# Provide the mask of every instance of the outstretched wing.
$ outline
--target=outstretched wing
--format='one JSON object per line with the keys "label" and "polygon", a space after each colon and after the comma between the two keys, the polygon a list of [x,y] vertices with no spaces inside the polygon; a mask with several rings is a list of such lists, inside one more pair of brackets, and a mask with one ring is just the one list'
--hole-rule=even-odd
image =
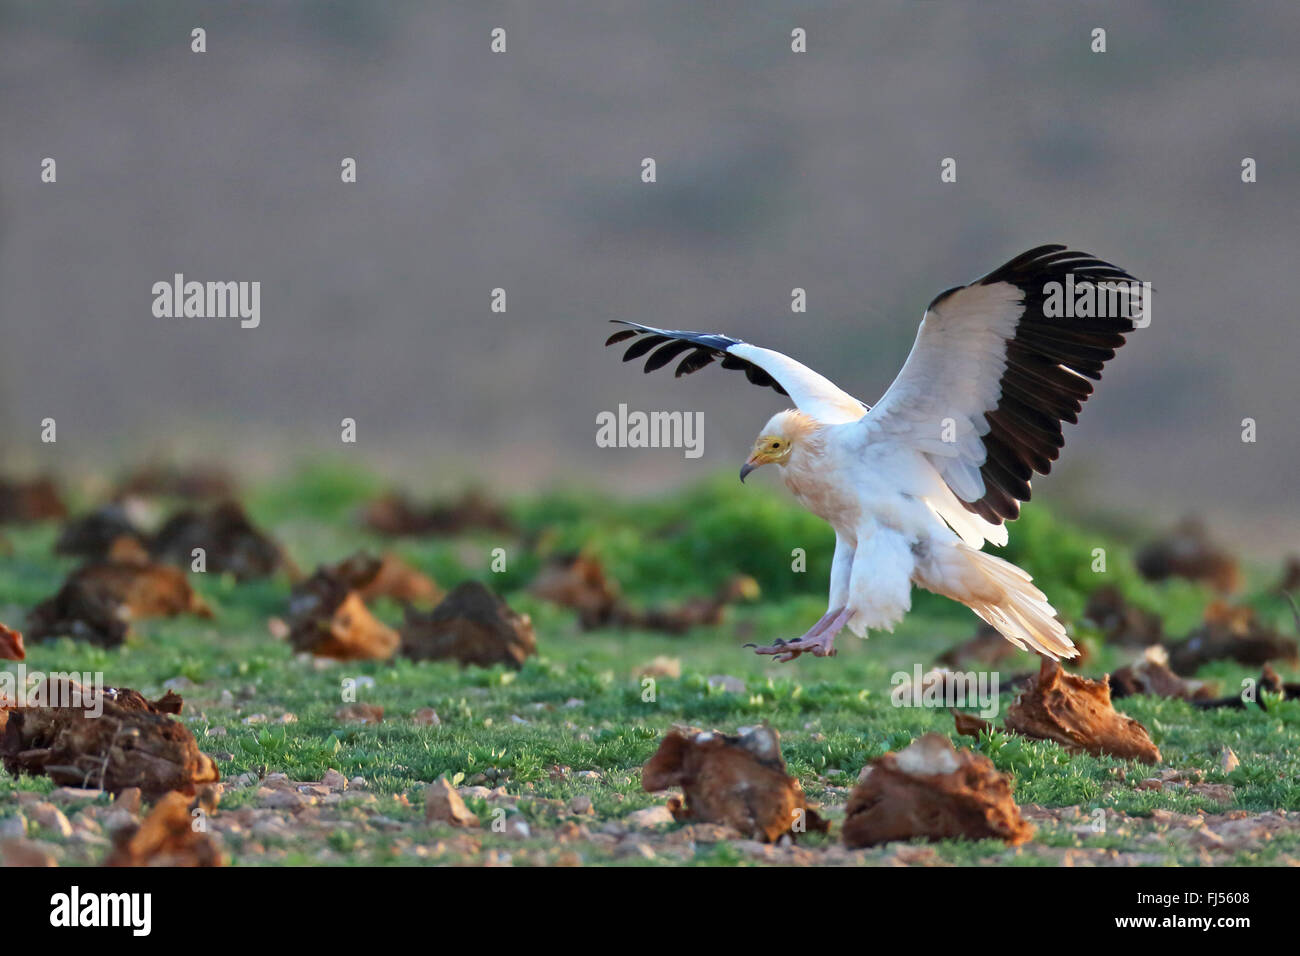
{"label": "outstretched wing", "polygon": [[826,424],[840,424],[855,421],[865,415],[869,407],[841,390],[826,378],[787,356],[721,334],[659,329],[620,320],[610,320],[630,327],[610,335],[605,344],[609,346],[631,339],[636,339],[624,354],[624,361],[631,361],[649,354],[643,370],[648,373],[663,367],[683,355],[674,372],[677,377],[694,372],[720,359],[722,368],[743,370],[751,383],[773,389],[790,397],[801,411]]}
{"label": "outstretched wing", "polygon": [[1061,245],[1048,245],[1029,250],[974,283],[942,293],[929,305],[906,363],[879,403],[861,423],[873,442],[886,438],[910,444],[926,454],[965,508],[995,526],[1019,515],[1019,502],[1030,499],[1033,473],[1048,474],[1064,443],[1062,422],[1074,422],[1105,366],[1133,328],[1137,302],[1126,292],[1116,293],[1110,317],[1048,317],[1043,310],[1052,282],[1068,291],[1067,276],[1076,284],[1136,289],[1137,280],[1120,268]]}

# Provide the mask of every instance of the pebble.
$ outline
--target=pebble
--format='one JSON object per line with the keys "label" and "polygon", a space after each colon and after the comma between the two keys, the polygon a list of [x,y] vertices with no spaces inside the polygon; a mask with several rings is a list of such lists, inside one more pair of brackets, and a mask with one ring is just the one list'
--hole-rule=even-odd
{"label": "pebble", "polygon": [[258,790],[259,802],[261,806],[272,809],[296,809],[304,805],[306,801],[301,795],[291,790],[273,789],[264,787]]}
{"label": "pebble", "polygon": [[137,787],[130,787],[122,790],[116,795],[113,805],[114,809],[120,809],[132,815],[138,814],[142,804],[142,790]]}
{"label": "pebble", "polygon": [[574,797],[570,802],[569,809],[571,813],[579,815],[584,815],[593,813],[593,803],[589,795],[582,794]]}
{"label": "pebble", "polygon": [[58,865],[50,845],[42,842],[24,839],[12,839],[0,842],[0,860],[6,866],[35,867],[52,867]]}
{"label": "pebble", "polygon": [[65,803],[81,801],[95,801],[103,794],[103,790],[68,787],[58,787],[49,794],[49,799],[57,803]]}
{"label": "pebble", "polygon": [[624,818],[628,825],[637,829],[650,829],[674,823],[674,819],[667,806],[662,804],[635,811]]}
{"label": "pebble", "polygon": [[459,827],[477,827],[479,822],[476,816],[469,810],[460,794],[444,776],[429,784],[425,793],[425,810],[426,822],[443,822]]}
{"label": "pebble", "polygon": [[55,833],[65,839],[72,834],[73,830],[72,826],[65,814],[58,808],[51,803],[43,802],[32,805],[27,812],[31,820],[40,826]]}
{"label": "pebble", "polygon": [[621,843],[615,848],[615,856],[619,858],[636,857],[648,860],[654,860],[656,855],[653,849],[644,842],[628,840]]}
{"label": "pebble", "polygon": [[422,708],[414,713],[412,717],[413,723],[419,726],[438,726],[442,723],[434,708]]}

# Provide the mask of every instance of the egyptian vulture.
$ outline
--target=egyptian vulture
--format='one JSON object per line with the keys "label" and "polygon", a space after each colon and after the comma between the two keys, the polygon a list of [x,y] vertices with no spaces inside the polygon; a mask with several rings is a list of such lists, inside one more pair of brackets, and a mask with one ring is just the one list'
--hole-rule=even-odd
{"label": "egyptian vulture", "polygon": [[[775,464],[799,503],[831,524],[836,535],[827,613],[802,637],[755,649],[785,662],[805,653],[833,656],[835,635],[846,626],[862,638],[869,629],[891,630],[910,608],[913,584],[965,604],[1012,643],[1054,659],[1075,657],[1078,653],[1045,596],[1022,569],[981,549],[984,543],[1006,544],[1007,526],[1030,496],[1033,473],[1048,474],[1063,445],[1062,422],[1074,422],[1104,366],[1134,327],[1137,280],[1118,267],[1060,245],[1044,245],[1024,253],[975,282],[943,292],[926,308],[914,345],[900,373],[877,404],[871,408],[791,357],[720,334],[665,330],[627,322],[605,345],[631,340],[624,362],[647,356],[646,373],[678,360],[676,376],[692,373],[720,359],[722,368],[743,370],[750,382],[790,397],[796,407],[774,415],[761,430],[740,473],[741,480],[761,465]],[[1059,317],[1071,311],[1045,305],[1062,290],[1089,286],[1122,292],[1124,304],[1109,317]]]}

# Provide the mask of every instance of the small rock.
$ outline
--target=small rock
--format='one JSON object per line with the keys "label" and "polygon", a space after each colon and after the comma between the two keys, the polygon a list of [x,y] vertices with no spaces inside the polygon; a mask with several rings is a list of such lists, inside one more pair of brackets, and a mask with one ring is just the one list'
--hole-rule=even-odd
{"label": "small rock", "polygon": [[261,806],[272,809],[296,809],[304,805],[305,801],[301,795],[291,790],[273,789],[263,787],[258,792],[259,802]]}
{"label": "small rock", "polygon": [[384,713],[384,707],[377,705],[358,702],[343,706],[336,711],[335,718],[346,722],[367,725],[377,724],[383,721]]}
{"label": "small rock", "polygon": [[582,794],[574,797],[570,802],[569,807],[570,812],[577,815],[584,815],[593,813],[593,803],[591,799],[588,795]]}
{"label": "small rock", "polygon": [[673,823],[674,819],[667,805],[658,805],[635,811],[624,818],[628,825],[637,829],[652,829]]}
{"label": "small rock", "polygon": [[479,822],[476,816],[468,809],[460,795],[444,775],[429,785],[425,794],[426,822],[443,822],[459,827],[477,827]]}
{"label": "small rock", "polygon": [[531,835],[531,830],[529,825],[523,817],[517,816],[512,816],[507,820],[505,832],[507,836],[516,839],[528,839]]}
{"label": "small rock", "polygon": [[439,716],[433,708],[422,708],[414,713],[412,717],[412,722],[419,726],[439,726],[441,723]]}
{"label": "small rock", "polygon": [[102,792],[101,790],[70,787],[60,787],[53,790],[49,795],[50,800],[57,803],[67,803],[81,801],[93,801],[98,799]]}
{"label": "small rock", "polygon": [[29,808],[28,814],[31,820],[43,828],[52,831],[62,838],[66,838],[72,834],[73,830],[72,826],[65,814],[51,803],[44,802],[35,804]]}
{"label": "small rock", "polygon": [[343,791],[347,789],[348,783],[346,777],[335,769],[331,768],[322,776],[321,784],[333,791]]}
{"label": "small rock", "polygon": [[365,779],[360,776],[355,776],[349,780],[349,789],[365,789],[367,785]]}
{"label": "small rock", "polygon": [[634,857],[649,860],[655,859],[655,852],[648,844],[639,841],[629,840],[619,844],[615,851],[615,856],[621,858]]}
{"label": "small rock", "polygon": [[113,804],[115,808],[124,810],[133,815],[138,814],[142,804],[142,790],[137,787],[130,787],[122,790],[117,794]]}
{"label": "small rock", "polygon": [[27,830],[26,818],[20,814],[0,818],[0,841],[25,838]]}
{"label": "small rock", "polygon": [[680,659],[660,655],[633,671],[633,675],[638,678],[649,677],[655,678],[664,677],[676,679],[681,677],[682,667]]}
{"label": "small rock", "polygon": [[59,865],[48,845],[37,841],[22,839],[0,840],[0,860],[5,866],[26,867],[51,867]]}

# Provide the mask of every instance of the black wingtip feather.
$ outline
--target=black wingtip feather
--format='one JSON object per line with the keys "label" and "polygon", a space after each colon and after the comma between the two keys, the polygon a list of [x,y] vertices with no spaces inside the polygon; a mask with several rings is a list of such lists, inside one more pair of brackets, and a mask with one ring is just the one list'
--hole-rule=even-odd
{"label": "black wingtip feather", "polygon": [[744,370],[749,381],[763,387],[769,387],[782,395],[789,394],[774,378],[761,368],[728,352],[732,346],[743,344],[740,340],[720,334],[658,329],[623,320],[615,319],[609,321],[629,327],[610,335],[605,344],[609,346],[638,337],[623,354],[623,362],[632,361],[653,352],[644,365],[645,373],[653,372],[667,365],[684,352],[687,353],[676,367],[674,377],[690,374],[720,358],[723,369]]}
{"label": "black wingtip feather", "polygon": [[1000,404],[985,416],[990,429],[983,439],[988,457],[981,469],[987,492],[978,502],[962,503],[971,511],[996,524],[1019,517],[1019,501],[1029,500],[1032,474],[1048,474],[1064,443],[1062,422],[1074,423],[1093,388],[1088,380],[1100,380],[1103,368],[1125,342],[1125,334],[1135,329],[1132,319],[1124,315],[1072,319],[1046,316],[1044,310],[1049,282],[1065,284],[1067,275],[1073,274],[1076,283],[1135,283],[1140,281],[1119,267],[1061,244],[1046,244],[1020,254],[976,282],[985,285],[1007,281],[1022,292],[1024,310],[1013,336],[1007,342],[1006,362],[1000,382]]}

